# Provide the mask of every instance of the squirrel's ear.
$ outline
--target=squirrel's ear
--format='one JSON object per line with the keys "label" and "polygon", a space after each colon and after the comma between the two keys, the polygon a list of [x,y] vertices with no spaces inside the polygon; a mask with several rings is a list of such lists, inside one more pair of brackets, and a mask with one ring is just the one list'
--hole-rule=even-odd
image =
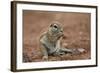
{"label": "squirrel's ear", "polygon": [[54,26],[52,25],[54,24],[50,24],[50,27]]}

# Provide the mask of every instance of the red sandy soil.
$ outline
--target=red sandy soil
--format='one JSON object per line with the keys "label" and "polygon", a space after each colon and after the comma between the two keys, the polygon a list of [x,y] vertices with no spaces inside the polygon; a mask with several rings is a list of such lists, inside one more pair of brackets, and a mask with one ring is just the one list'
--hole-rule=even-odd
{"label": "red sandy soil", "polygon": [[24,10],[23,13],[23,62],[35,62],[42,61],[42,54],[39,47],[39,38],[42,33],[48,29],[49,24],[55,21],[60,22],[63,26],[64,30],[64,34],[65,36],[62,41],[63,42],[63,46],[67,48],[84,48],[85,50],[85,52],[78,54],[66,54],[59,57],[60,56],[49,56],[49,61],[53,61],[66,60],[81,60],[90,59],[91,57],[91,51],[90,53],[91,48],[90,41],[91,43],[90,36],[91,34],[90,29],[91,25],[90,20],[90,16],[92,16],[88,13],[84,13],[66,12],[67,13],[63,12],[62,13],[60,12],[48,12],[38,11]]}

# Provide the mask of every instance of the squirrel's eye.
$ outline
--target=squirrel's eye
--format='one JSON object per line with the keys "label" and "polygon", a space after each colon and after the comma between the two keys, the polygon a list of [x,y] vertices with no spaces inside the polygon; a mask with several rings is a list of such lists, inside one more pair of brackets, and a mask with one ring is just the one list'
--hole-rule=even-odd
{"label": "squirrel's eye", "polygon": [[57,26],[54,26],[54,28],[57,28]]}

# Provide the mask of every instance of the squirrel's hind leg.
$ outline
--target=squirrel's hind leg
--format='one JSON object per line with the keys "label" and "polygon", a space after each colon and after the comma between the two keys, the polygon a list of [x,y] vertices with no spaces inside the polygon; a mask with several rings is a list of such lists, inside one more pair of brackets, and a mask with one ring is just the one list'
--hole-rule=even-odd
{"label": "squirrel's hind leg", "polygon": [[59,50],[62,52],[69,53],[73,53],[73,50],[72,49],[62,48]]}

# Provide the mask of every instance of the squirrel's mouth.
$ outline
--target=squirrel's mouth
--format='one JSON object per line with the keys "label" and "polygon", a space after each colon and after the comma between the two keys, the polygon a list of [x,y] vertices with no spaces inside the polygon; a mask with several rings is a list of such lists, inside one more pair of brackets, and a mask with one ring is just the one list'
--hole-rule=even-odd
{"label": "squirrel's mouth", "polygon": [[60,36],[64,36],[64,33],[59,33]]}
{"label": "squirrel's mouth", "polygon": [[64,36],[64,34],[60,34],[62,35],[59,35],[58,39]]}

